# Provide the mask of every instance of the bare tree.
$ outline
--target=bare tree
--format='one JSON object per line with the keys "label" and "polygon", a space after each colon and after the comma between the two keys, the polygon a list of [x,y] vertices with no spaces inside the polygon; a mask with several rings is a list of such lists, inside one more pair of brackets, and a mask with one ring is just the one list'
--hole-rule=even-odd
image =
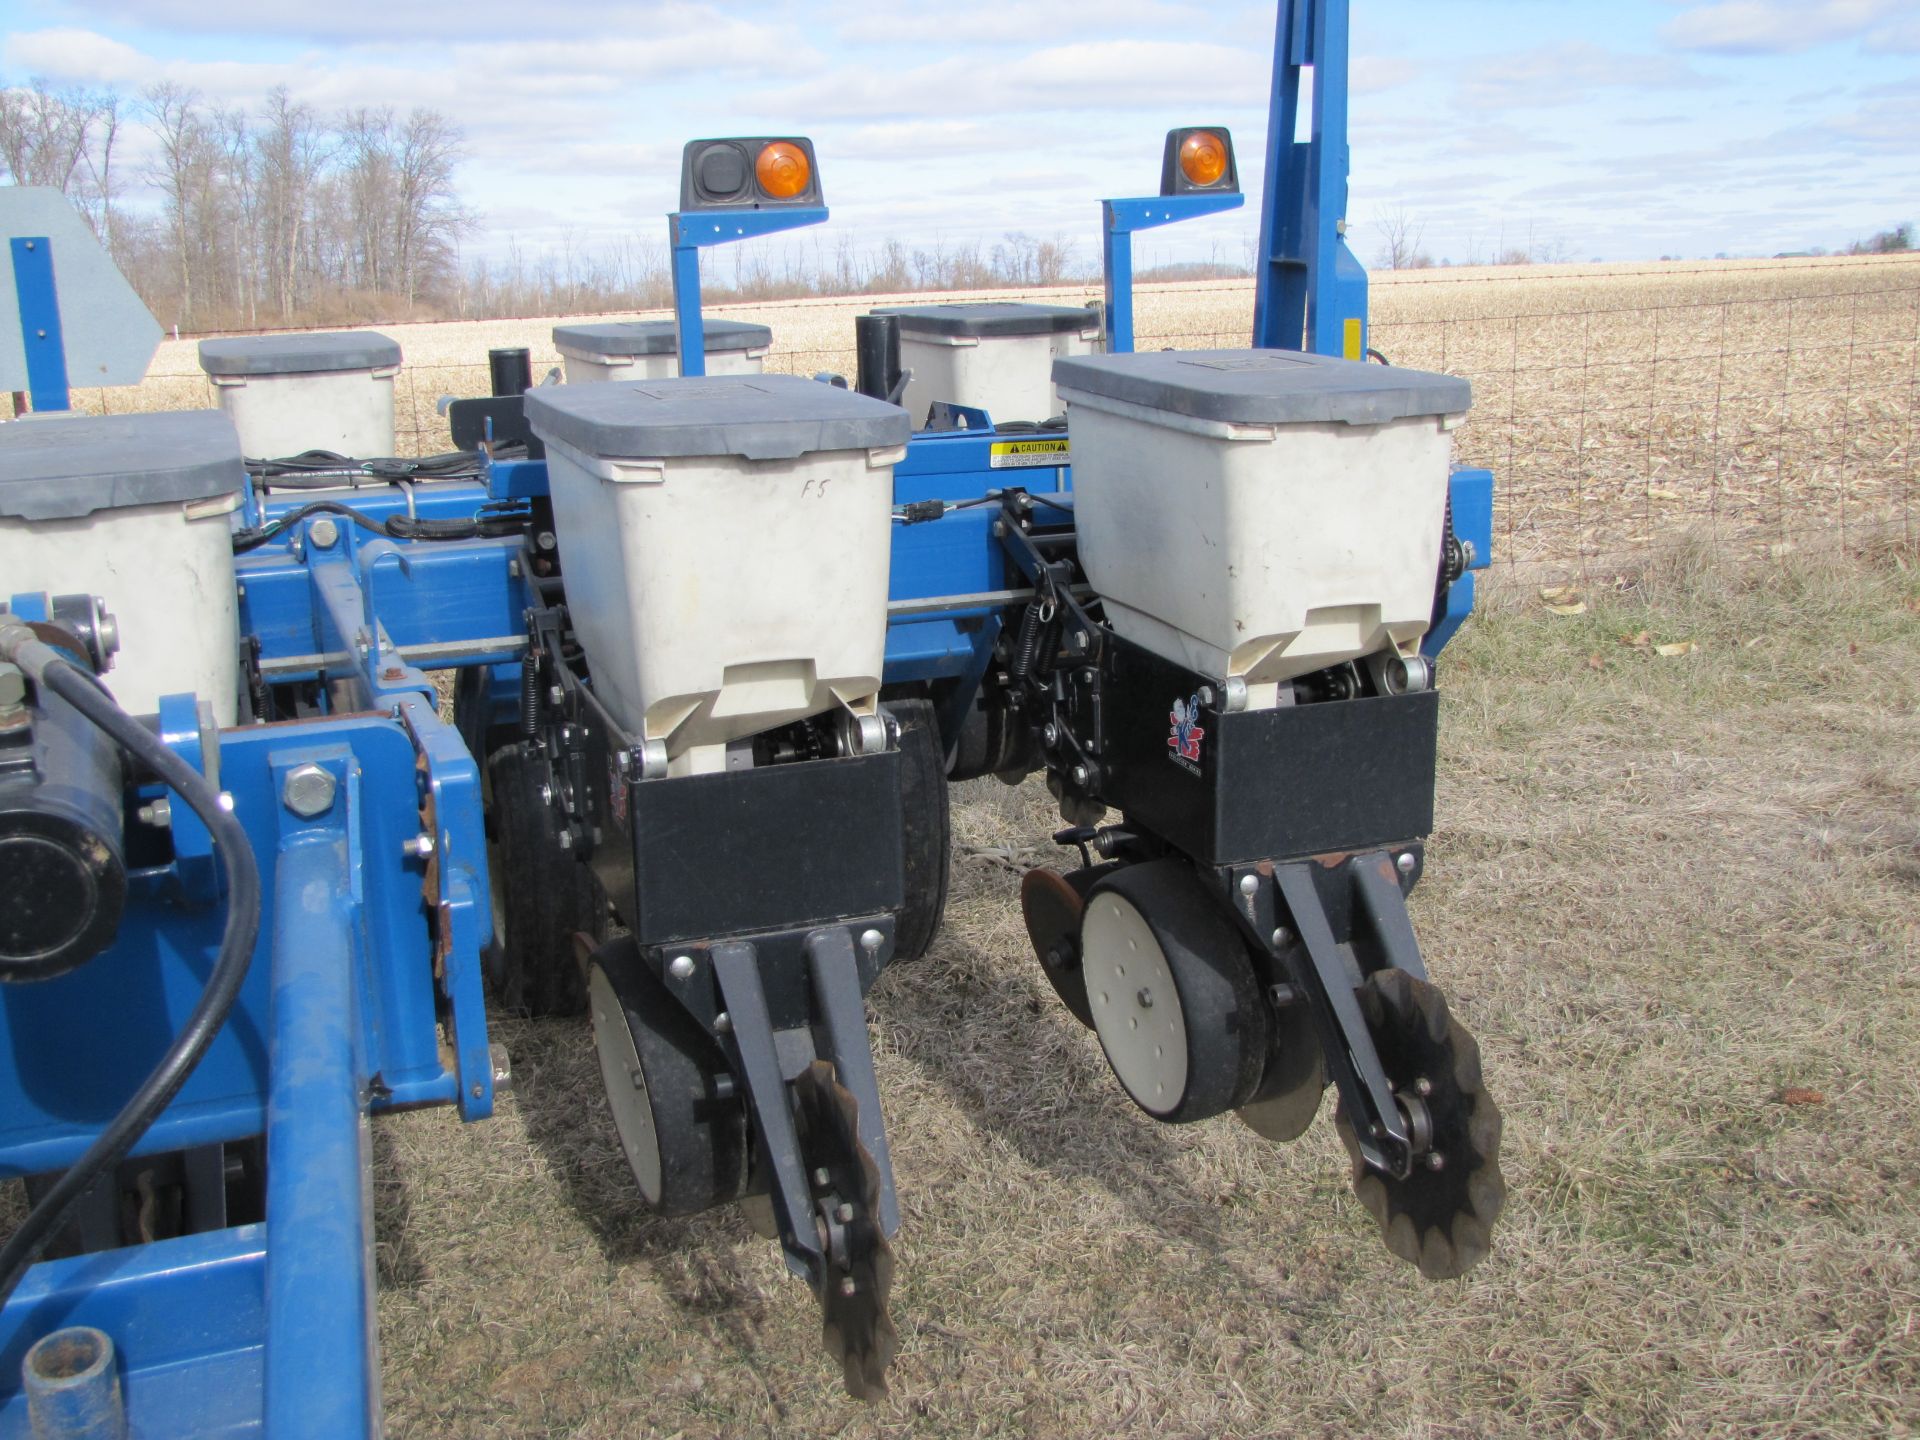
{"label": "bare tree", "polygon": [[121,250],[114,208],[116,181],[113,170],[114,153],[121,128],[123,99],[117,92],[106,90],[90,96],[87,102],[91,110],[91,136],[83,151],[82,159],[86,169],[84,189],[86,200],[85,213],[96,235],[112,255],[118,256]]}
{"label": "bare tree", "polygon": [[93,100],[76,90],[55,93],[44,79],[34,78],[27,87],[0,91],[0,160],[16,184],[48,186],[70,193],[85,154],[94,117]]}
{"label": "bare tree", "polygon": [[1377,223],[1383,239],[1377,256],[1379,262],[1393,270],[1424,268],[1433,262],[1420,250],[1424,227],[1403,205],[1395,205]]}
{"label": "bare tree", "polygon": [[145,91],[144,104],[148,124],[158,143],[158,151],[149,167],[149,180],[162,191],[178,266],[180,323],[191,325],[194,313],[192,276],[193,237],[198,225],[199,200],[204,192],[211,147],[204,120],[200,114],[198,92],[166,80]]}
{"label": "bare tree", "polygon": [[411,309],[424,281],[451,269],[456,237],[472,222],[459,204],[454,173],[464,149],[460,130],[435,110],[412,110],[400,132],[395,153],[395,211],[396,258],[407,304]]}
{"label": "bare tree", "polygon": [[260,189],[267,247],[282,320],[291,321],[302,292],[301,260],[307,229],[310,200],[330,151],[329,143],[308,106],[294,102],[285,86],[277,86],[268,94],[257,151],[260,168]]}

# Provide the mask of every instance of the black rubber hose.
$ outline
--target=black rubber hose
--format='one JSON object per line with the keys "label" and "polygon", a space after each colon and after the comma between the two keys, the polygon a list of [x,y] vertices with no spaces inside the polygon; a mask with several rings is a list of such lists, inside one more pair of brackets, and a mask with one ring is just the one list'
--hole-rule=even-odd
{"label": "black rubber hose", "polygon": [[55,1183],[0,1250],[0,1305],[4,1303],[45,1245],[66,1225],[79,1201],[98,1178],[116,1167],[180,1090],[227,1019],[245,980],[258,935],[261,915],[261,884],[252,849],[239,822],[222,805],[214,786],[116,705],[95,680],[17,622],[0,622],[0,655],[25,670],[35,683],[59,695],[179,795],[205,823],[220,853],[227,883],[227,919],[216,961],[199,1001],[159,1063],[79,1160]]}

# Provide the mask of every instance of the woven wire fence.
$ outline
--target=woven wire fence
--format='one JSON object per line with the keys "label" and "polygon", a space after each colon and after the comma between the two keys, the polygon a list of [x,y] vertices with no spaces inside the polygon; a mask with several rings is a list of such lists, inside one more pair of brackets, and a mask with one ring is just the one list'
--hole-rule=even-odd
{"label": "woven wire fence", "polygon": [[[1920,410],[1920,266],[1860,271],[1830,264],[1813,292],[1576,309],[1523,305],[1495,314],[1419,314],[1420,306],[1393,303],[1428,285],[1382,287],[1370,343],[1393,364],[1463,375],[1473,383],[1473,409],[1456,434],[1456,462],[1490,468],[1496,476],[1495,566],[1518,574],[1584,578],[1635,567],[1664,547],[1686,544],[1752,557],[1823,546],[1854,548],[1920,544],[1920,468],[1916,461],[1916,412]],[[451,443],[439,400],[487,393],[486,345],[528,346],[536,384],[562,365],[545,320],[477,324],[471,361],[405,364],[396,380],[396,449],[405,456],[435,453]],[[1244,347],[1251,325],[1252,285],[1157,286],[1139,296],[1137,349]],[[876,302],[871,296],[844,300],[733,308],[727,314],[772,325],[775,341],[765,365],[775,372],[853,374],[852,316]],[[90,410],[201,408],[215,403],[205,375],[180,367],[192,352],[178,347],[171,368],[156,368],[138,392],[88,391],[77,398]],[[1081,303],[1095,295],[1078,288],[1002,297]]]}

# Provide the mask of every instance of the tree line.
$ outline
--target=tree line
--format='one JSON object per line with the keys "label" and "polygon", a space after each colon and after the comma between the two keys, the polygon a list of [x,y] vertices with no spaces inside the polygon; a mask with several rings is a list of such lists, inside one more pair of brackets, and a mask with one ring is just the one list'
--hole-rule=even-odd
{"label": "tree line", "polygon": [[[458,238],[472,223],[454,184],[465,141],[459,127],[434,110],[361,107],[324,117],[277,86],[257,110],[212,103],[192,89],[164,81],[131,98],[112,90],[61,89],[38,82],[0,89],[0,177],[17,184],[52,186],[67,195],[158,319],[184,329],[253,328],[403,316],[422,306],[435,309],[459,288]],[[132,124],[150,134],[149,158],[130,169],[124,157]],[[139,188],[159,195],[159,211],[126,203]]]}
{"label": "tree line", "polygon": [[[476,318],[663,307],[671,302],[670,269],[664,244],[631,237],[592,247],[570,236],[534,255],[510,240],[503,255],[461,258],[459,242],[476,225],[455,184],[466,141],[460,128],[436,110],[362,107],[324,116],[276,87],[257,109],[217,104],[191,89],[166,81],[131,98],[110,89],[54,88],[40,80],[0,89],[0,179],[65,192],[162,324],[187,331],[421,319]],[[776,300],[818,295],[1048,286],[1090,277],[1069,241],[1026,234],[909,247],[895,239],[863,251],[846,235],[825,241],[816,233],[787,241],[704,252],[704,280],[711,300]],[[130,126],[146,131],[145,159],[131,166],[126,159]]]}

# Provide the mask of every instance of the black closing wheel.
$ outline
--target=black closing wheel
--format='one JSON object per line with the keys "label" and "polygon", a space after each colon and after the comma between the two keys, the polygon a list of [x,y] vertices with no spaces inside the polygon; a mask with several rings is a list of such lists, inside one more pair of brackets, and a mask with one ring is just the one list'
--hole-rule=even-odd
{"label": "black closing wheel", "polygon": [[734,1201],[743,1194],[748,1173],[749,1139],[745,1107],[735,1092],[721,1050],[647,967],[631,937],[621,934],[597,949],[588,967],[588,988],[596,1050],[615,1128],[643,1198],[655,1213],[685,1217]]}
{"label": "black closing wheel", "polygon": [[575,936],[596,942],[603,927],[598,890],[589,867],[560,847],[556,814],[545,798],[546,767],[528,745],[501,748],[490,761],[489,860],[494,899],[495,943],[487,958],[486,973],[503,1008],[535,1017],[577,1015],[586,1008],[586,987]]}
{"label": "black closing wheel", "polygon": [[1165,859],[1121,868],[1098,882],[1088,896],[1081,926],[1081,962],[1093,1024],[1112,1069],[1131,1098],[1151,1116],[1172,1123],[1199,1121],[1245,1104],[1260,1081],[1270,1045],[1270,1013],[1240,934],[1183,860]]}
{"label": "black closing wheel", "polygon": [[906,901],[897,925],[895,959],[918,960],[928,951],[940,928],[949,885],[950,819],[944,757],[933,705],[924,698],[890,700],[885,707],[898,721]]}
{"label": "black closing wheel", "polygon": [[1080,935],[1087,894],[1100,879],[1120,868],[1119,861],[1062,873],[1045,868],[1032,869],[1023,877],[1020,891],[1023,918],[1044,974],[1065,1007],[1082,1025],[1093,1029],[1080,953]]}
{"label": "black closing wheel", "polygon": [[1306,1133],[1319,1110],[1327,1080],[1323,1052],[1307,1005],[1295,1002],[1273,1015],[1271,1048],[1260,1083],[1251,1098],[1235,1112],[1247,1126],[1266,1139],[1281,1143],[1293,1141]]}
{"label": "black closing wheel", "polygon": [[1478,1042],[1453,1018],[1439,989],[1396,968],[1376,972],[1356,991],[1370,1034],[1397,1101],[1420,1142],[1411,1173],[1402,1180],[1377,1172],[1365,1162],[1344,1105],[1338,1115],[1338,1129],[1350,1155],[1355,1192],[1379,1226],[1387,1249],[1432,1280],[1461,1277],[1488,1255],[1492,1227],[1503,1206],[1506,1192],[1498,1158],[1503,1119],[1484,1086]]}

